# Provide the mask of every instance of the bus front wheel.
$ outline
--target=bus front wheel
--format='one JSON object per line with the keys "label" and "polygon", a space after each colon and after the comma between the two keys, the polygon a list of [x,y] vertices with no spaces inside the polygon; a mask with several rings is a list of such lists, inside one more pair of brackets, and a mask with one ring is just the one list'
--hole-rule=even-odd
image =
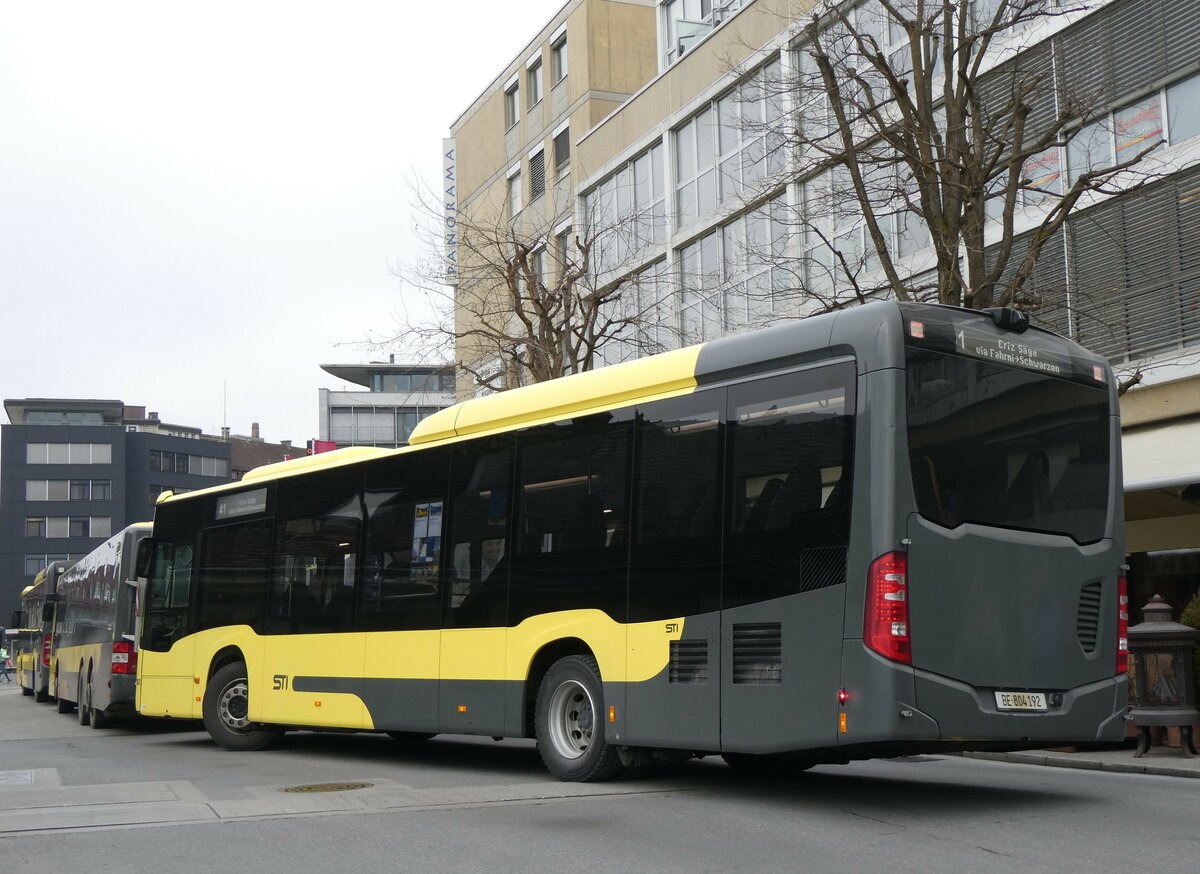
{"label": "bus front wheel", "polygon": [[278,739],[283,733],[278,730],[257,728],[248,719],[248,688],[247,669],[243,663],[237,662],[222,667],[211,678],[206,689],[203,702],[203,722],[210,735],[219,746],[232,751],[249,751],[263,749]]}
{"label": "bus front wheel", "polygon": [[548,770],[560,780],[582,782],[602,781],[616,777],[623,769],[616,749],[605,741],[603,689],[597,663],[591,656],[573,655],[562,658],[553,664],[540,684],[535,706],[535,731],[539,753]]}

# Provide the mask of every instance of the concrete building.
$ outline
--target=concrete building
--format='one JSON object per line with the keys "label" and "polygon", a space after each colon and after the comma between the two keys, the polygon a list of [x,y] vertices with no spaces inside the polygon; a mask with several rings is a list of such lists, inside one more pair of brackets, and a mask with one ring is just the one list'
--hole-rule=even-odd
{"label": "concrete building", "polygon": [[[568,0],[453,124],[458,213],[469,223],[505,225],[522,235],[541,235],[550,256],[567,244],[571,229],[636,212],[646,225],[602,270],[639,278],[638,295],[649,300],[661,328],[653,339],[662,349],[805,313],[777,288],[814,281],[805,268],[780,275],[777,261],[753,265],[740,255],[749,236],[783,240],[781,259],[819,252],[811,238],[777,229],[776,208],[800,212],[823,180],[736,122],[747,114],[799,116],[799,101],[785,93],[778,108],[753,99],[756,82],[787,81],[806,65],[804,26],[816,4],[810,0]],[[1050,302],[1034,319],[1107,355],[1120,371],[1141,370],[1142,382],[1123,397],[1126,510],[1134,606],[1158,591],[1179,607],[1200,589],[1200,261],[1200,78],[1195,46],[1200,36],[1200,5],[1191,0],[1101,0],[1038,23],[1011,44],[1021,58],[1045,59],[1044,105],[1083,82],[1095,97],[1073,146],[1046,150],[1047,185],[1060,187],[1080,171],[1080,159],[1111,163],[1157,142],[1151,165],[1155,181],[1133,192],[1089,198],[1044,249],[1031,286]],[[911,275],[930,269],[932,248],[902,229],[893,229]],[[782,180],[775,191],[750,203],[741,194],[749,179],[768,178],[776,168]],[[460,245],[459,328],[472,318],[464,248]],[[1037,222],[1036,204],[1022,202],[1016,245]],[[569,76],[554,74],[559,43],[570,52]],[[463,343],[458,356],[478,362],[488,353]],[[861,222],[834,231],[861,241]],[[717,285],[722,294],[701,299],[698,287]],[[885,30],[879,36],[886,49],[898,38]],[[614,359],[631,354],[618,344],[609,351]],[[992,11],[995,2],[979,0],[977,12]]]}
{"label": "concrete building", "polygon": [[126,525],[152,519],[156,500],[164,490],[187,491],[231,481],[251,467],[282,460],[291,446],[265,443],[261,439],[206,435],[198,428],[168,423],[143,406],[129,406],[118,400],[90,399],[11,399],[4,402],[9,421],[0,430],[0,603],[15,610],[20,592],[50,560],[76,561]]}
{"label": "concrete building", "polygon": [[364,387],[365,391],[338,391],[319,388],[319,440],[341,447],[349,446],[375,446],[392,448],[406,445],[408,436],[419,421],[434,412],[454,403],[454,367],[449,365],[398,364],[392,361],[361,364],[326,364],[321,366],[326,372],[347,382]]}

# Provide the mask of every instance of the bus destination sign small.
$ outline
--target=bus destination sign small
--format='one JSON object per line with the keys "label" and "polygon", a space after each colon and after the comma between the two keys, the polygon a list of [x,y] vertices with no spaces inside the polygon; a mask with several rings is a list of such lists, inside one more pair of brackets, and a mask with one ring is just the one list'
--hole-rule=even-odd
{"label": "bus destination sign small", "polygon": [[267,490],[266,488],[221,497],[217,499],[215,515],[217,520],[222,520],[265,512],[267,503]]}
{"label": "bus destination sign small", "polygon": [[1060,354],[1006,337],[977,334],[961,329],[956,334],[957,346],[960,352],[983,359],[1039,371],[1053,375],[1064,375],[1070,373],[1072,369],[1070,361]]}

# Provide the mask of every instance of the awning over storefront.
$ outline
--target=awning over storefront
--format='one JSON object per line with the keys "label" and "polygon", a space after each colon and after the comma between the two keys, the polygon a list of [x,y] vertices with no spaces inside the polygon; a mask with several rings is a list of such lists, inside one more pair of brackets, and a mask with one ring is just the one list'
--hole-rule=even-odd
{"label": "awning over storefront", "polygon": [[1188,419],[1124,431],[1122,438],[1124,489],[1126,493],[1157,489],[1180,488],[1200,481],[1200,419]]}

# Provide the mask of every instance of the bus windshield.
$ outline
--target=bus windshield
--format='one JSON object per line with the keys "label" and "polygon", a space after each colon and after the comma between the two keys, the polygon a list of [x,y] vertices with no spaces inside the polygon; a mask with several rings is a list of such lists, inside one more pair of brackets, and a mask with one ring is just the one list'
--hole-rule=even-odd
{"label": "bus windshield", "polygon": [[1046,375],[1038,371],[910,345],[906,354],[907,379],[906,398],[910,462],[918,512],[933,523],[952,528],[965,522],[1071,536],[1077,543],[1094,543],[1104,536],[1110,480],[1109,398],[1106,388]]}

